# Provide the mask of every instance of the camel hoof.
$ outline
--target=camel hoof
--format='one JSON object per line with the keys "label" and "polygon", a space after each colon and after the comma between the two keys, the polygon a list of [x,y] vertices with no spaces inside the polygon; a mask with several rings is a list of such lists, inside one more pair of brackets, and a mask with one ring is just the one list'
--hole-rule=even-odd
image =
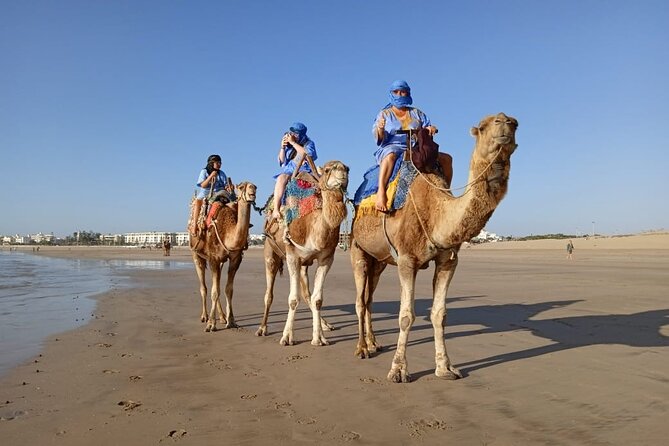
{"label": "camel hoof", "polygon": [[320,338],[322,339],[316,339],[311,341],[311,345],[316,346],[324,346],[329,345],[329,342],[324,338]]}
{"label": "camel hoof", "polygon": [[216,331],[216,327],[214,325],[208,324],[205,329],[205,332],[214,332]]}
{"label": "camel hoof", "polygon": [[200,321],[203,323],[207,322],[207,318],[203,316],[201,316]]}
{"label": "camel hoof", "polygon": [[226,324],[226,328],[228,329],[235,328],[239,328],[237,324],[234,322],[230,322]]}
{"label": "camel hoof", "polygon": [[411,376],[407,372],[400,369],[395,370],[391,370],[386,378],[393,383],[407,383],[411,382]]}
{"label": "camel hoof", "polygon": [[366,359],[370,358],[370,354],[368,350],[367,349],[363,349],[359,348],[354,352],[354,356],[360,359]]}
{"label": "camel hoof", "polygon": [[334,331],[335,329],[335,327],[329,323],[324,320],[322,320],[321,323],[321,329],[324,331]]}
{"label": "camel hoof", "polygon": [[280,341],[280,345],[285,346],[290,346],[294,345],[294,342],[289,337],[285,336],[283,337],[282,337]]}
{"label": "camel hoof", "polygon": [[262,327],[259,327],[255,334],[257,336],[266,336],[267,334],[267,327],[266,327],[260,326]]}
{"label": "camel hoof", "polygon": [[462,373],[456,368],[450,365],[447,370],[436,370],[435,375],[439,378],[446,380],[455,380],[459,379],[463,377]]}

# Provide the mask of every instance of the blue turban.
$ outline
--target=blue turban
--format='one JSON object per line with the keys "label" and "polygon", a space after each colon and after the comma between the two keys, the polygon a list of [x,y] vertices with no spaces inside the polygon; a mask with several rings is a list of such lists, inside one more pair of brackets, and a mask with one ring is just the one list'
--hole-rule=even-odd
{"label": "blue turban", "polygon": [[306,138],[307,129],[306,125],[300,122],[295,122],[290,126],[289,131],[298,135],[299,136],[298,141],[299,144],[303,144],[306,142],[307,136]]}
{"label": "blue turban", "polygon": [[402,80],[397,80],[392,83],[389,91],[391,92],[396,90],[400,90],[407,91],[410,95],[411,89],[406,81]]}
{"label": "blue turban", "polygon": [[[412,92],[407,82],[403,80],[396,80],[391,84],[389,92],[389,96],[390,102],[385,108],[389,108],[391,106],[395,106],[399,108],[410,106],[413,102],[410,92]],[[392,93],[397,90],[407,91],[408,95],[406,96],[399,96]]]}

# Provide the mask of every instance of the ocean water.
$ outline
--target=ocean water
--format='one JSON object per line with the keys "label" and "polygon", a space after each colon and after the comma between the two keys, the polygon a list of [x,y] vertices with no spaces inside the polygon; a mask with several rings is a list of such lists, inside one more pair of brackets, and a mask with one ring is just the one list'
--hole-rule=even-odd
{"label": "ocean water", "polygon": [[12,251],[0,251],[0,375],[22,362],[38,354],[45,339],[49,336],[85,325],[91,318],[95,309],[95,301],[92,296],[117,288],[131,286],[130,280],[124,276],[124,271],[142,269],[151,270],[193,268],[192,263],[175,261],[112,260],[108,261],[52,258]]}

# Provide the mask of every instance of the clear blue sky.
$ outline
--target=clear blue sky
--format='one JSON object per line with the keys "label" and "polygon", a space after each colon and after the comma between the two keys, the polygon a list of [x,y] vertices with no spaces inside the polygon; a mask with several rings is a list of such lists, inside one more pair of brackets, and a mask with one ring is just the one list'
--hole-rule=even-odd
{"label": "clear blue sky", "polygon": [[[486,229],[502,235],[591,232],[619,234],[669,227],[668,171],[669,147],[665,134],[669,120],[669,2],[659,1],[414,1],[16,1],[0,0],[0,234],[45,232],[65,236],[79,229],[107,233],[184,230],[194,183],[209,153],[222,154],[224,170],[236,181],[251,180],[259,187],[259,206],[271,194],[280,137],[293,120],[304,122],[317,146],[320,163],[336,158],[351,166],[350,196],[374,161],[371,128],[376,113],[387,101],[387,88],[394,79],[407,79],[415,102],[441,130],[436,141],[454,157],[454,187],[465,183],[473,143],[468,130],[484,116],[502,111],[519,119],[518,148],[513,157],[508,195],[495,212]],[[261,218],[253,217],[254,232],[261,232]]]}

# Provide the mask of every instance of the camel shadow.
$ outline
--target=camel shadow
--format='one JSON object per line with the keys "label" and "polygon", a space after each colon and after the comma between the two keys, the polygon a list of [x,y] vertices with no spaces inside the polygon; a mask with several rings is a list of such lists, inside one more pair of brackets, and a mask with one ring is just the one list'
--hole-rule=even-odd
{"label": "camel shadow", "polygon": [[[538,318],[542,312],[563,308],[583,300],[561,300],[527,304],[486,305],[454,308],[448,308],[447,327],[474,325],[481,328],[445,334],[446,340],[479,334],[502,333],[523,330],[530,331],[533,335],[553,342],[548,345],[496,355],[456,364],[464,376],[474,371],[501,364],[581,347],[616,344],[642,348],[669,347],[669,338],[661,333],[660,328],[669,324],[669,308],[648,311],[630,314],[615,314]],[[429,316],[432,300],[428,298],[415,300],[416,322],[423,321],[428,323],[415,323],[411,330],[412,335],[422,334],[427,330],[428,334],[408,342],[409,346],[433,342],[432,327]],[[384,301],[373,303],[373,323],[391,319],[397,320],[399,302]],[[326,308],[355,314],[355,305],[340,305]],[[375,330],[376,335],[399,334],[399,328]],[[412,373],[414,379],[432,374],[434,369]],[[464,296],[447,299],[449,304],[480,296]],[[377,354],[382,355],[395,350],[396,344],[385,348]],[[351,336],[340,336],[338,340],[357,339],[357,334]]]}

